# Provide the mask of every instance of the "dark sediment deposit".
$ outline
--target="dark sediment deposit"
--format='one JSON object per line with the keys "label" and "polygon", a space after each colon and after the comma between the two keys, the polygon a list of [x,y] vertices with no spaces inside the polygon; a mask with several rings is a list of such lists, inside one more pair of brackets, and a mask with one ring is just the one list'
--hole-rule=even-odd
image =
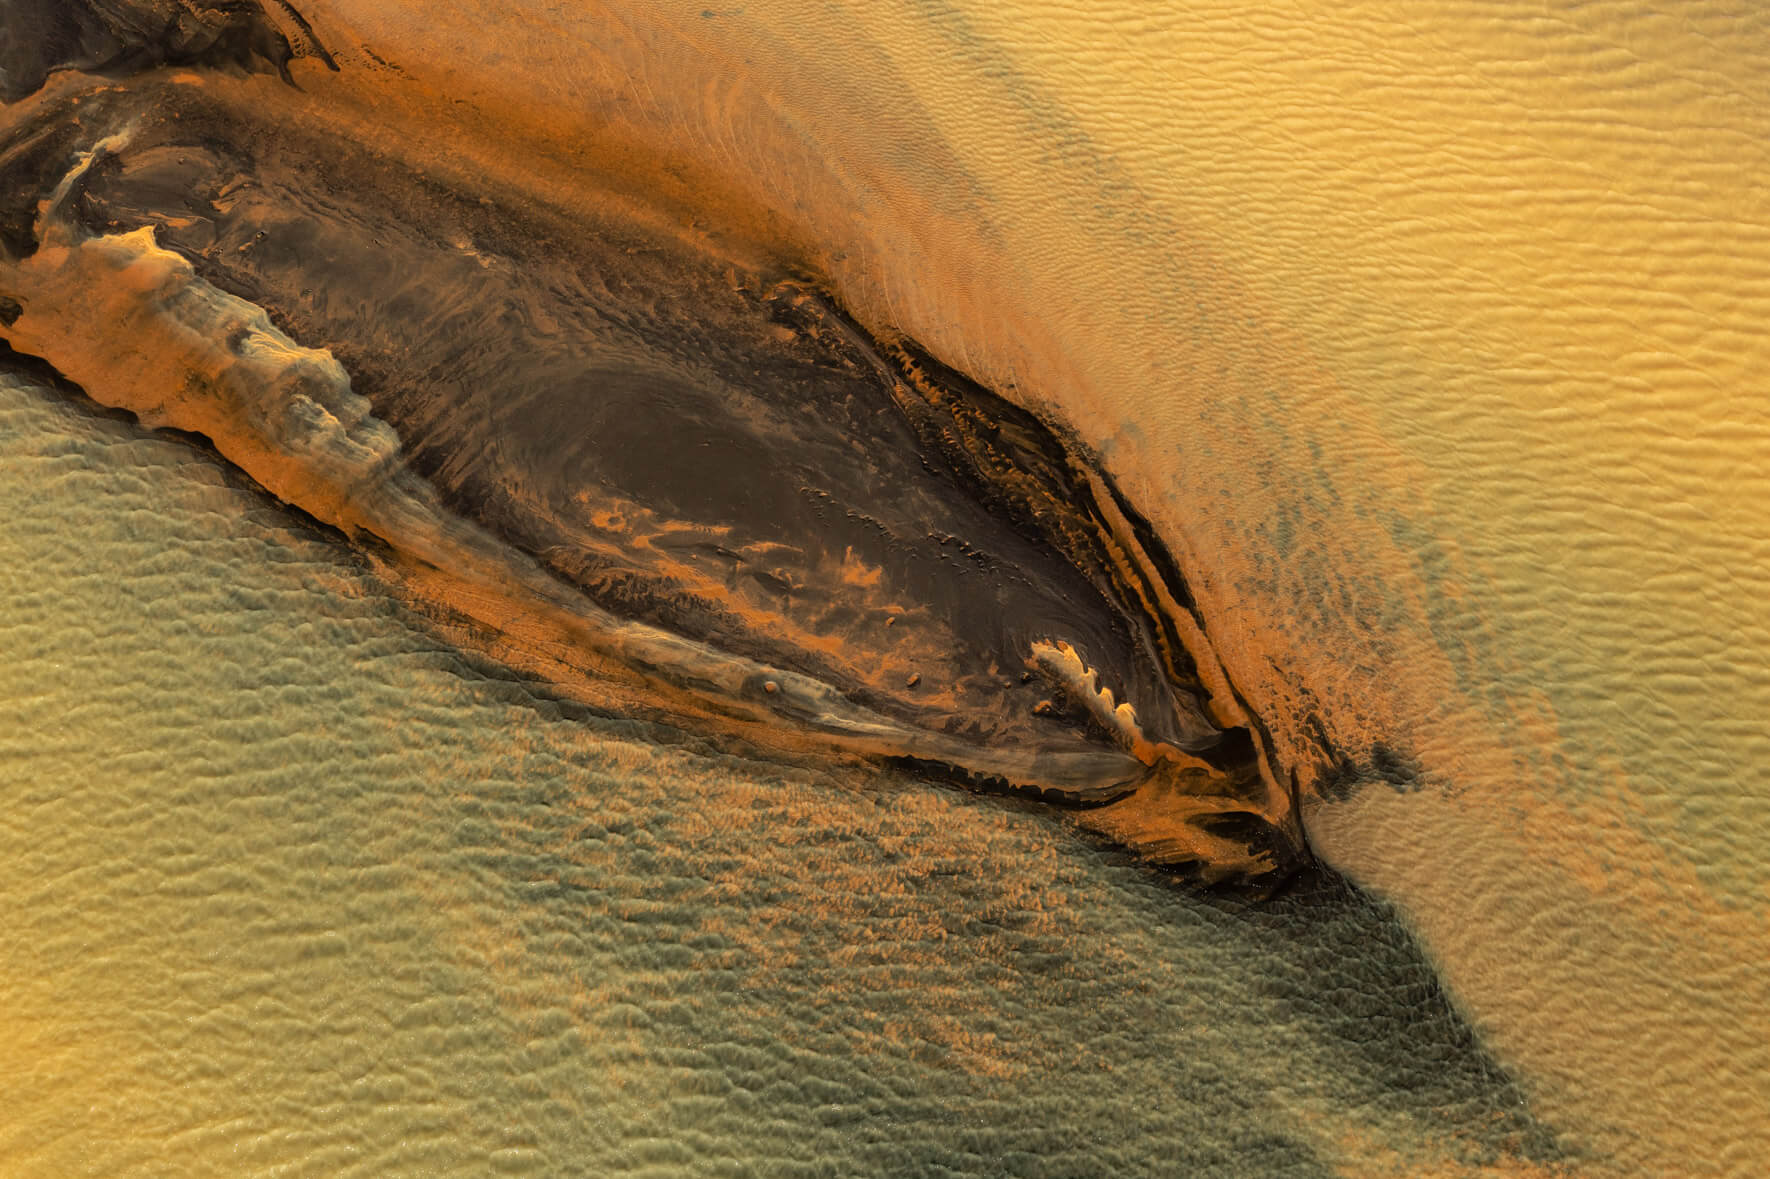
{"label": "dark sediment deposit", "polygon": [[283,71],[295,46],[253,5],[169,12],[157,41],[108,9],[39,20],[65,30],[28,61],[13,44],[3,152],[6,338],[17,352],[43,356],[100,402],[136,412],[146,424],[198,432],[274,494],[355,538],[400,587],[460,636],[573,694],[791,757],[855,756],[1087,810],[1082,822],[1162,863],[1211,880],[1274,882],[1306,858],[1290,789],[1214,654],[1180,568],[1091,455],[1065,432],[934,360],[910,341],[868,331],[845,314],[814,274],[789,262],[725,251],[584,182],[585,197],[567,214],[502,178],[477,190],[286,116],[295,89],[271,76],[221,86],[165,69],[104,83],[57,71],[86,67],[124,74],[169,62]]}
{"label": "dark sediment deposit", "polygon": [[[99,400],[199,434],[289,502],[391,552],[406,587],[520,665],[538,658],[551,679],[626,679],[625,704],[794,753],[829,748],[1104,811],[1094,824],[1160,859],[1216,878],[1281,876],[1302,853],[1288,798],[1263,775],[1256,736],[1222,720],[1226,683],[1198,670],[1200,632],[1177,569],[1107,479],[1062,433],[897,340],[874,340],[819,291],[815,276],[743,264],[626,214],[565,220],[538,203],[457,191],[399,163],[275,120],[183,80],[149,76],[114,87],[68,85],[17,110],[4,140],[13,347],[43,353]],[[175,403],[123,393],[121,372],[184,388]],[[102,323],[84,292],[96,284],[118,288]]]}

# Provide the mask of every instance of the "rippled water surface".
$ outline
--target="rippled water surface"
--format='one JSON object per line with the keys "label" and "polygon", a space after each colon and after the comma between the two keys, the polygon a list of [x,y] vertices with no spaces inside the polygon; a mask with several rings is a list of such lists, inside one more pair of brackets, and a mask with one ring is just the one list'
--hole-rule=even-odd
{"label": "rippled water surface", "polygon": [[1464,1169],[1555,1156],[1554,1138],[1520,1111],[1520,1096],[1450,1013],[1423,959],[1388,911],[1323,882],[1262,909],[1201,901],[1033,813],[919,783],[783,772],[707,754],[657,733],[571,713],[439,646],[354,569],[341,546],[225,476],[205,453],[12,378],[0,381],[3,667],[0,671],[0,886],[10,903],[0,937],[0,1157],[17,1174],[725,1174],[1303,1175]]}
{"label": "rippled water surface", "polygon": [[1393,780],[1341,781],[1307,816],[1314,848],[1367,892],[1319,879],[1263,908],[1200,899],[1086,841],[1052,816],[877,774],[787,771],[715,756],[684,736],[584,715],[449,649],[359,570],[334,538],[231,481],[209,455],[16,379],[0,385],[0,896],[0,1157],[33,1174],[520,1170],[734,1174],[1449,1174],[1754,1175],[1770,1145],[1770,790],[1770,401],[1769,32],[1761,13],[1722,3],[1321,5],[777,3],[723,9],[319,0],[305,6],[344,68],[299,60],[287,117],[393,148],[468,187],[514,176],[569,208],[584,152],[643,145],[696,165],[644,195],[794,238],[861,321],[901,329],[968,374],[1075,427],[1181,560],[1238,685],[1298,745],[1314,723],[1354,754],[1400,750]]}

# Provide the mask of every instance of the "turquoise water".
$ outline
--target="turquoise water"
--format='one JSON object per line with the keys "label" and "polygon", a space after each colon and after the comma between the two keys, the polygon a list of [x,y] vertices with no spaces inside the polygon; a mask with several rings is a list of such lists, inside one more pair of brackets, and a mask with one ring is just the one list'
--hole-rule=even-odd
{"label": "turquoise water", "polygon": [[817,774],[725,758],[679,735],[585,715],[444,646],[378,588],[339,541],[271,503],[191,443],[143,432],[32,382],[0,376],[0,819],[0,875],[8,902],[0,954],[0,1172],[29,1175],[157,1174],[1252,1175],[1459,1173],[1554,1153],[1553,1137],[1520,1110],[1521,1095],[1476,1047],[1390,912],[1326,881],[1260,908],[1194,896],[1035,811],[876,773]]}

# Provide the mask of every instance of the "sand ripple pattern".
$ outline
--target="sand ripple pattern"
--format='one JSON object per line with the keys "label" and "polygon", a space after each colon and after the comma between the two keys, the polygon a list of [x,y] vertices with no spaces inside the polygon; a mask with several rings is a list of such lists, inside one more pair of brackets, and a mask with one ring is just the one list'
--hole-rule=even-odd
{"label": "sand ripple pattern", "polygon": [[378,593],[342,548],[227,477],[204,453],[7,377],[0,381],[0,507],[9,521],[0,568],[0,877],[9,912],[0,939],[0,1159],[29,1175],[1163,1175],[1474,1174],[1484,1160],[1524,1174],[1555,1153],[1552,1135],[1517,1112],[1520,1094],[1477,1048],[1390,911],[1329,888],[1253,910],[1206,903],[1077,840],[1047,818],[970,796],[864,775],[838,780],[717,758],[666,732],[581,716],[441,647]]}

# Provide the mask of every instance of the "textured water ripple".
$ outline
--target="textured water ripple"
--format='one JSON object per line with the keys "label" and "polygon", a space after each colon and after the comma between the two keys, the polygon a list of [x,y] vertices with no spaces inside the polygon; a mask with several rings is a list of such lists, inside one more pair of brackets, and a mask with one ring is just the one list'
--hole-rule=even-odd
{"label": "textured water ripple", "polygon": [[658,729],[591,718],[443,649],[381,596],[328,536],[281,517],[196,451],[9,380],[0,389],[0,504],[7,516],[0,680],[0,856],[10,917],[0,935],[0,1153],[27,1174],[704,1174],[1303,1175],[1448,1170],[1553,1151],[1552,1138],[1518,1111],[1519,1093],[1476,1046],[1393,914],[1328,882],[1258,910],[1193,899],[1029,811],[869,774],[842,781],[717,757]]}

